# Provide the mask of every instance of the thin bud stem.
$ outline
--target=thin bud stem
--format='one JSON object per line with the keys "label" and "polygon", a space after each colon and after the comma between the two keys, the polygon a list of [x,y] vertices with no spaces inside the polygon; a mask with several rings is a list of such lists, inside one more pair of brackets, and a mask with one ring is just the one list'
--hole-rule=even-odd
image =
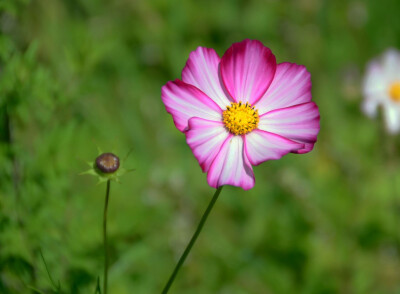
{"label": "thin bud stem", "polygon": [[108,249],[107,228],[107,215],[109,198],[110,190],[110,180],[108,180],[107,183],[104,211],[103,220],[103,232],[104,252],[104,273],[103,290],[103,294],[107,294],[108,282]]}

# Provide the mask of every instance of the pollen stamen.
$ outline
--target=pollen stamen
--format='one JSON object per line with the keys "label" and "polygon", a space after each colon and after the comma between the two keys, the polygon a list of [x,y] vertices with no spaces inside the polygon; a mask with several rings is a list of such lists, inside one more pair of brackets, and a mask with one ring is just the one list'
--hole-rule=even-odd
{"label": "pollen stamen", "polygon": [[226,109],[223,113],[223,121],[225,126],[232,134],[239,135],[247,134],[257,128],[259,121],[258,109],[257,110],[247,102],[244,105],[241,101],[238,103],[231,103],[231,105],[226,107]]}
{"label": "pollen stamen", "polygon": [[400,102],[400,81],[396,81],[391,84],[389,88],[389,94],[391,99],[396,102]]}

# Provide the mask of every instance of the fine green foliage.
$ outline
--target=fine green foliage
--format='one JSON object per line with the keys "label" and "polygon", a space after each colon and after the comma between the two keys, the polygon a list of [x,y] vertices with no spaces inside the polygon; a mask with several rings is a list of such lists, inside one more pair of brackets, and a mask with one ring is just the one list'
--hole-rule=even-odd
{"label": "fine green foliage", "polygon": [[260,40],[273,51],[279,62],[288,61],[306,65],[312,76],[314,100],[321,110],[321,129],[315,149],[307,155],[290,154],[277,161],[270,161],[255,168],[256,186],[249,191],[225,186],[203,230],[169,293],[274,294],[298,293],[304,294],[357,293],[392,294],[400,292],[400,139],[385,133],[381,119],[370,120],[360,111],[362,78],[367,62],[390,47],[400,48],[400,2],[396,0],[369,1],[271,0],[172,1],[160,0],[0,0],[0,294],[51,293],[99,293],[103,268],[102,219],[105,184],[96,185],[97,178],[79,175],[98,156],[97,147],[122,157],[133,149],[123,166],[136,172],[126,174],[111,189],[108,218],[109,252],[109,294],[160,293],[216,189],[209,187],[182,133],[178,132],[160,100],[160,88],[168,81],[179,77],[190,52],[201,46],[214,48],[221,56],[232,43],[248,38]]}

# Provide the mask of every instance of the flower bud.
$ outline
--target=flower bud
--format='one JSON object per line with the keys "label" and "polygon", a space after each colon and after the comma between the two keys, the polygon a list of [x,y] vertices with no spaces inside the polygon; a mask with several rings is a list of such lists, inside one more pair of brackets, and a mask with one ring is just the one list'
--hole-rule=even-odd
{"label": "flower bud", "polygon": [[100,155],[94,161],[88,162],[90,169],[80,174],[89,174],[98,177],[100,183],[110,181],[120,182],[119,178],[128,172],[133,171],[133,169],[128,169],[128,170],[124,168],[124,160],[120,161],[119,157],[114,154],[109,152],[104,154],[100,149],[99,151]]}
{"label": "flower bud", "polygon": [[112,153],[103,153],[96,158],[95,163],[95,167],[103,173],[109,174],[117,171],[120,165],[119,157]]}

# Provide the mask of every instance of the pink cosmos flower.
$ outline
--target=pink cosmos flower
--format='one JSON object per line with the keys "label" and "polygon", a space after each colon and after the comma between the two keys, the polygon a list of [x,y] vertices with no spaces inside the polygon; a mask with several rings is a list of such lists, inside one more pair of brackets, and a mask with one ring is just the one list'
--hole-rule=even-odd
{"label": "pink cosmos flower", "polygon": [[177,128],[186,135],[186,139],[203,171],[207,173],[207,180],[210,186],[215,188],[225,185],[239,186],[246,190],[250,189],[254,186],[255,180],[252,165],[257,165],[265,161],[278,159],[288,153],[306,153],[312,150],[320,128],[318,107],[311,100],[311,82],[309,73],[304,66],[286,62],[278,64],[272,52],[259,41],[247,39],[241,42],[233,44],[225,53],[221,59],[213,49],[201,47],[191,53],[182,73],[182,80],[170,81],[162,87],[162,99]]}

